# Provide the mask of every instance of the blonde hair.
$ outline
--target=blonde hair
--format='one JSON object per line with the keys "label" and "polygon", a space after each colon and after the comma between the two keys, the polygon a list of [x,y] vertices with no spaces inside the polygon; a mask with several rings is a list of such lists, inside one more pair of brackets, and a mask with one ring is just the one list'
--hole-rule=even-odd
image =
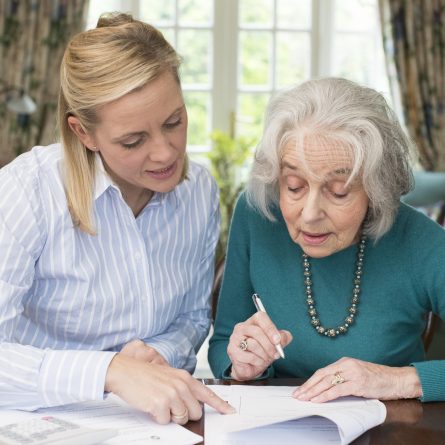
{"label": "blonde hair", "polygon": [[411,161],[415,148],[411,140],[406,136],[395,115],[381,94],[374,90],[341,78],[327,78],[308,81],[300,85],[281,90],[272,97],[267,107],[263,135],[256,151],[247,190],[247,196],[249,203],[259,210],[270,221],[275,219],[271,209],[279,205],[279,178],[281,170],[281,159],[284,147],[290,141],[302,141],[307,137],[311,137],[331,148],[337,144],[351,149],[354,157],[354,163],[350,178],[359,177],[370,202],[364,230],[365,234],[376,240],[383,236],[393,224],[400,202],[400,197],[408,192],[413,187],[413,177],[411,167]]}
{"label": "blonde hair", "polygon": [[[180,63],[180,58],[170,44],[166,41],[161,32],[150,25],[134,19],[129,14],[113,13],[101,16],[96,28],[78,34],[72,38],[65,51],[60,70],[61,86],[59,94],[58,116],[65,161],[65,184],[68,207],[75,226],[86,233],[95,234],[92,212],[95,175],[95,153],[84,146],[68,125],[68,116],[76,116],[85,132],[91,132],[99,122],[97,111],[99,107],[142,87],[166,72],[170,72],[180,84],[178,71]],[[186,176],[186,161],[182,179]]]}

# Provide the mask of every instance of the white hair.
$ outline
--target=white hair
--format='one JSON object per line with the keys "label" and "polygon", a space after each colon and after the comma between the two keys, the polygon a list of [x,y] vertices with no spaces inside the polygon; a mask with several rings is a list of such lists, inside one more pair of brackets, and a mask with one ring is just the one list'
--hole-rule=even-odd
{"label": "white hair", "polygon": [[400,202],[400,197],[410,191],[413,185],[413,179],[411,167],[411,156],[413,145],[402,129],[395,115],[382,95],[376,91],[342,78],[327,78],[308,81],[300,85],[278,91],[270,100],[266,111],[264,130],[261,140],[257,147],[247,187],[247,198],[249,203],[256,208],[271,221],[276,220],[271,209],[279,204],[279,180],[283,150],[289,141],[301,141],[309,138],[351,148],[354,160],[354,164],[348,180],[359,178],[369,199],[369,207],[364,230],[365,234],[376,240],[385,234],[393,224]]}

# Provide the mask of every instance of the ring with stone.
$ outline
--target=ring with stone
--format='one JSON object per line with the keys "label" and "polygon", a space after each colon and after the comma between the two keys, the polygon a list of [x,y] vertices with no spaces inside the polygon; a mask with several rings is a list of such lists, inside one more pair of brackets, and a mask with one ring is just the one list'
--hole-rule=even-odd
{"label": "ring with stone", "polygon": [[239,347],[242,351],[247,351],[248,347],[247,338],[245,338],[240,342]]}
{"label": "ring with stone", "polygon": [[338,372],[337,371],[334,375],[334,377],[331,382],[332,385],[336,385],[341,384],[345,382],[345,378]]}

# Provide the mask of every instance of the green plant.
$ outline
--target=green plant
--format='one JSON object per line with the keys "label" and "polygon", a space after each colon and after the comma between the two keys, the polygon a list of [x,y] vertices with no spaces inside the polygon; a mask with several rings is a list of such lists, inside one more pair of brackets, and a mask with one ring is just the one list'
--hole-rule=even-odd
{"label": "green plant", "polygon": [[229,227],[236,200],[238,196],[245,184],[242,173],[243,167],[245,167],[246,161],[251,153],[251,149],[253,145],[254,140],[242,137],[233,138],[228,134],[218,130],[211,133],[212,149],[207,155],[211,164],[211,171],[218,185],[220,192],[221,224],[221,233],[217,247],[216,258],[217,263],[225,254],[228,237]]}

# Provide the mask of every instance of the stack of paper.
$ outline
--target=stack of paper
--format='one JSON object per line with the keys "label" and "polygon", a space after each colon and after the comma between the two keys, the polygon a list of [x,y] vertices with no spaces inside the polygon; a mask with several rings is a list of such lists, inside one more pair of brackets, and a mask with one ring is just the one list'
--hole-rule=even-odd
{"label": "stack of paper", "polygon": [[295,388],[279,386],[211,385],[211,389],[237,409],[237,414],[222,416],[210,407],[206,407],[205,424],[205,445],[244,445],[253,444],[257,445],[279,443],[280,445],[302,443],[306,445],[327,444],[348,444],[369,429],[384,422],[386,415],[386,408],[379,400],[351,397],[343,398],[324,404],[299,401],[291,396]]}

